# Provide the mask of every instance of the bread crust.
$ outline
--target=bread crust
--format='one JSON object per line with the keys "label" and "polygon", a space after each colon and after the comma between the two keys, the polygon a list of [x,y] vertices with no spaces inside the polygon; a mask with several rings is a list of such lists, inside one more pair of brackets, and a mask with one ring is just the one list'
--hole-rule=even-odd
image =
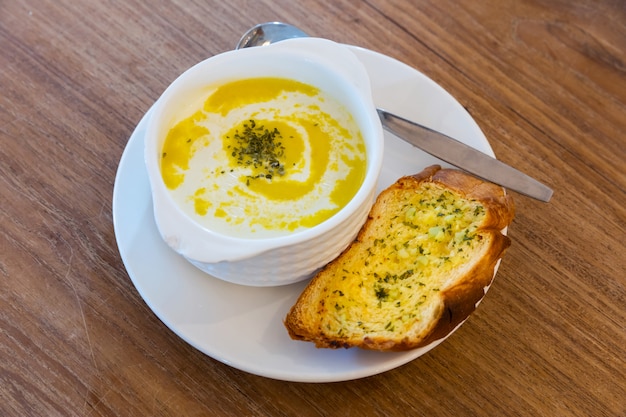
{"label": "bread crust", "polygon": [[[367,220],[353,243],[337,258],[323,268],[309,283],[287,315],[284,322],[291,339],[313,342],[319,348],[342,348],[358,347],[363,349],[385,351],[400,351],[425,346],[446,336],[473,312],[493,279],[495,267],[510,244],[510,240],[502,231],[512,222],[514,215],[514,204],[512,198],[500,187],[457,170],[443,169],[436,164],[415,175],[402,177],[379,195],[371,210]],[[346,266],[342,264],[357,251],[362,250],[364,242],[371,241],[374,228],[385,220],[387,206],[392,199],[402,198],[403,193],[418,191],[425,182],[437,184],[468,200],[477,200],[485,207],[485,216],[477,230],[483,249],[478,259],[454,281],[439,291],[440,301],[432,311],[433,317],[418,334],[400,334],[390,338],[388,334],[343,335],[339,337],[323,329],[320,318],[329,313],[325,295],[333,290],[333,280],[337,278],[339,271]]]}

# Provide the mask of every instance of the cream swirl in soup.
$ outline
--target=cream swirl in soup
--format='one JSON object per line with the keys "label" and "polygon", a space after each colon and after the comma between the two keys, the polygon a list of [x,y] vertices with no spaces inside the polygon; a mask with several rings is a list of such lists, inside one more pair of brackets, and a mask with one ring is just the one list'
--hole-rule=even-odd
{"label": "cream swirl in soup", "polygon": [[315,87],[292,80],[279,78],[254,78],[235,81],[210,89],[200,105],[172,127],[164,141],[161,158],[161,171],[164,182],[174,199],[185,212],[203,226],[220,233],[241,237],[266,237],[283,235],[314,226],[331,217],[349,202],[362,184],[366,170],[366,148],[360,131],[353,117],[343,105],[329,94]]}

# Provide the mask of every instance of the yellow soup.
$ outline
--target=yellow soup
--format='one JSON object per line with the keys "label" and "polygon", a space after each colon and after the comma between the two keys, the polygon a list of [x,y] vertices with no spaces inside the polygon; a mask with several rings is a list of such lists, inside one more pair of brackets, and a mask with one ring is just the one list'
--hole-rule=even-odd
{"label": "yellow soup", "polygon": [[163,145],[161,159],[161,172],[166,185],[179,205],[194,219],[210,229],[230,235],[250,237],[277,236],[317,225],[332,216],[348,203],[358,190],[365,176],[366,166],[365,144],[355,121],[346,108],[329,95],[312,86],[292,80],[279,78],[254,78],[231,82],[212,89],[204,103],[170,129]]}

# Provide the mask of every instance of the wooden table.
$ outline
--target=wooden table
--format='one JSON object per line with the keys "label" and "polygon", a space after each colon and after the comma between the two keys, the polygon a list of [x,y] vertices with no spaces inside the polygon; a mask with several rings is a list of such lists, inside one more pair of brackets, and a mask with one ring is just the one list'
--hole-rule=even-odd
{"label": "wooden table", "polygon": [[[458,416],[481,415],[575,416],[626,416],[626,3],[618,0],[544,1],[489,0],[478,2],[443,0],[306,1],[240,1],[40,0],[0,2],[0,323],[0,414],[4,416],[86,416],[297,415]],[[157,318],[135,289],[118,252],[113,226],[112,191],[120,157],[135,126],[160,93],[182,71],[205,57],[230,50],[245,30],[257,22],[285,20],[313,34],[387,54],[420,70],[450,92],[478,122],[500,160],[538,178],[556,191],[548,204],[514,194],[518,212],[509,232],[513,243],[485,300],[465,324],[440,346],[410,363],[375,376],[336,383],[295,383],[252,375],[219,362],[188,345]]]}

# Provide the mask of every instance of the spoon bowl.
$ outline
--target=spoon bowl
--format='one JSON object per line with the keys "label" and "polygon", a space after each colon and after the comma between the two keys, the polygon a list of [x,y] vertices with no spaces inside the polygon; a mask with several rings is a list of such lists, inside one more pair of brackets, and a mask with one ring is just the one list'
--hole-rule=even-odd
{"label": "spoon bowl", "polygon": [[295,26],[280,22],[265,22],[257,25],[248,30],[242,37],[237,44],[236,49],[240,49],[249,47],[264,46],[283,40],[293,38],[308,37],[308,34],[307,34]]}

